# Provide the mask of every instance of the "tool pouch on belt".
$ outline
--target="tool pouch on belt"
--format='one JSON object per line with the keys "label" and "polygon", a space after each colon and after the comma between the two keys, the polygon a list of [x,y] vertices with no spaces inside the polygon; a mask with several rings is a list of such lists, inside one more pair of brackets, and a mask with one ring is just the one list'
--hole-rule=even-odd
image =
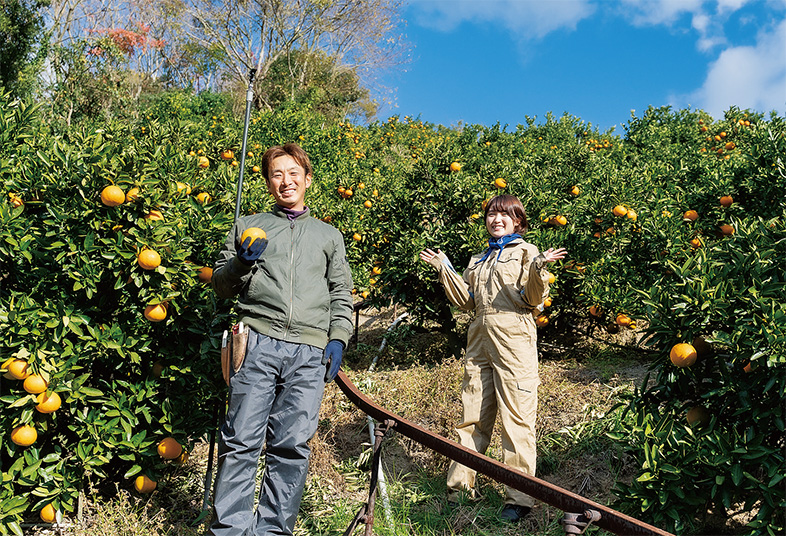
{"label": "tool pouch on belt", "polygon": [[236,374],[242,365],[246,352],[248,337],[248,331],[242,322],[232,326],[231,331],[224,331],[222,342],[221,355],[221,365],[223,377],[227,385],[229,385],[230,373],[230,367]]}

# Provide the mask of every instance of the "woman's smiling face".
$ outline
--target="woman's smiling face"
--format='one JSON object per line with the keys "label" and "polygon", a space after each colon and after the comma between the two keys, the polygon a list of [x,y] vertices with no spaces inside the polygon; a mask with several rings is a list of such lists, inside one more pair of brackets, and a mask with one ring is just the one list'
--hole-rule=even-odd
{"label": "woman's smiling face", "polygon": [[493,211],[489,211],[486,217],[486,226],[489,233],[493,238],[499,238],[514,233],[519,223],[518,221],[507,214],[507,212]]}

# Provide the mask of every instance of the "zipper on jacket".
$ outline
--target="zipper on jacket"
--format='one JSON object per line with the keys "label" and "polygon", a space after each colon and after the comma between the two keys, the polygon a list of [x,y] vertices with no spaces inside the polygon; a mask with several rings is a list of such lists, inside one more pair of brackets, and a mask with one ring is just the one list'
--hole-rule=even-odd
{"label": "zipper on jacket", "polygon": [[290,238],[290,294],[289,313],[285,327],[284,338],[286,340],[292,319],[294,306],[294,234],[295,220],[290,221],[290,231],[291,229]]}

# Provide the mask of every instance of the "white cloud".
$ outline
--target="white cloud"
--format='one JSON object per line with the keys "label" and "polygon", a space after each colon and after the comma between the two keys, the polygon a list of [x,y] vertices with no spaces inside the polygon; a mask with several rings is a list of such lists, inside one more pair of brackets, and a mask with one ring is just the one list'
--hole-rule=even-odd
{"label": "white cloud", "polygon": [[782,114],[786,111],[786,21],[782,21],[779,25],[770,31],[759,33],[755,46],[732,47],[722,51],[717,60],[710,64],[707,76],[702,87],[688,96],[686,100],[698,108],[702,108],[716,118],[723,118],[723,113],[733,105],[743,109],[749,108],[766,113],[775,110]]}
{"label": "white cloud", "polygon": [[574,29],[579,21],[592,15],[596,9],[590,0],[565,0],[557,2],[510,0],[410,0],[409,4],[413,8],[415,17],[414,21],[419,25],[443,31],[451,31],[463,22],[499,24],[521,39],[540,38],[555,30],[563,28]]}

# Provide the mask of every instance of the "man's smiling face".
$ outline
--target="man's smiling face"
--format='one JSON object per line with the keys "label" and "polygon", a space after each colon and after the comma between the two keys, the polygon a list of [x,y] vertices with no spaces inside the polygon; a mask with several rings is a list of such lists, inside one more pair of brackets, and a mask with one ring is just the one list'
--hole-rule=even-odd
{"label": "man's smiling face", "polygon": [[311,175],[306,175],[303,167],[299,165],[295,159],[288,155],[282,155],[272,160],[270,164],[267,183],[268,191],[272,194],[278,205],[287,208],[297,211],[304,210],[304,202],[305,192],[311,183]]}

